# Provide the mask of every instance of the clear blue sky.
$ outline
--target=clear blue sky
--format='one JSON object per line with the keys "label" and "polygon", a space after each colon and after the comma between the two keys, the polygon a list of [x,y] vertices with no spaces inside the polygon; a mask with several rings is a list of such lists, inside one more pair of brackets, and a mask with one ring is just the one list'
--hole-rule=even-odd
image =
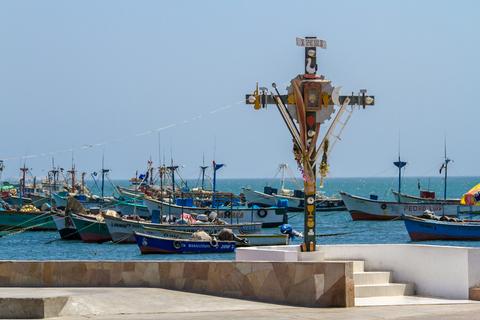
{"label": "clear blue sky", "polygon": [[[272,177],[279,163],[287,162],[295,169],[289,136],[275,107],[257,112],[239,102],[253,89],[256,81],[268,85],[272,82],[285,83],[303,70],[303,50],[295,46],[295,36],[315,35],[328,41],[328,49],[319,53],[319,70],[347,93],[366,87],[376,97],[376,107],[356,112],[331,157],[331,177],[395,175],[395,170],[391,164],[397,154],[399,131],[404,158],[409,162],[406,175],[437,175],[443,154],[443,138],[447,136],[450,157],[455,160],[450,169],[451,175],[479,175],[476,131],[480,112],[477,102],[480,70],[478,33],[480,5],[478,1],[154,1],[0,1],[0,159],[7,157],[5,177],[18,177],[19,156],[34,155],[73,148],[78,169],[89,171],[99,170],[103,151],[113,179],[130,177],[136,169],[142,168],[149,157],[158,160],[157,133],[148,134],[149,130],[178,124],[161,131],[162,152],[169,160],[171,150],[177,163],[184,165],[183,176],[197,177],[203,154],[209,163],[214,155],[218,162],[227,163],[221,177]],[[35,175],[43,175],[48,168],[51,155],[28,158],[27,163]],[[56,162],[65,167],[70,165],[71,151],[54,154]],[[104,144],[97,147],[81,149],[84,145]]]}

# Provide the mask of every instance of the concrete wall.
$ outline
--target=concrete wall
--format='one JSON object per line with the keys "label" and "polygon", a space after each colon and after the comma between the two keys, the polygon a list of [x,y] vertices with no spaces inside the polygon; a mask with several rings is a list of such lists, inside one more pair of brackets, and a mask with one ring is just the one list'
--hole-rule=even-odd
{"label": "concrete wall", "polygon": [[253,300],[312,307],[354,307],[353,263],[315,262],[253,262],[211,261],[82,261],[0,261],[0,287],[24,286],[40,287],[155,287],[208,294]]}
{"label": "concrete wall", "polygon": [[[480,249],[463,247],[402,244],[378,244],[358,245],[322,245],[317,248],[324,253],[325,260],[364,260],[366,271],[393,271],[393,281],[414,283],[418,295],[456,299],[468,299],[471,288],[480,286]],[[298,251],[297,247],[287,246],[282,247],[237,249],[236,260],[249,261],[262,260],[264,255],[281,262],[282,257],[288,257],[289,261],[296,261],[291,255]]]}

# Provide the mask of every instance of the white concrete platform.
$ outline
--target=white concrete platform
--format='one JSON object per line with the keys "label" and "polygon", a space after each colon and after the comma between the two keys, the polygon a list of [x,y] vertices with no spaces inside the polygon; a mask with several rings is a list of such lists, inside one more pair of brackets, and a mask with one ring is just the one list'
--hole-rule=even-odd
{"label": "white concrete platform", "polygon": [[383,297],[375,297],[359,298],[355,298],[355,303],[356,307],[383,306],[391,306],[414,305],[442,305],[449,304],[447,305],[466,304],[480,304],[480,301],[464,300],[454,300],[434,298],[414,296],[385,296]]}
{"label": "white concrete platform", "polygon": [[[317,250],[323,252],[323,259],[327,261],[346,260],[365,260],[364,266],[366,271],[392,271],[392,282],[415,284],[415,294],[422,296],[431,296],[444,299],[465,300],[470,298],[470,292],[472,288],[480,288],[480,248],[444,246],[416,244],[341,244],[337,245],[317,245]],[[283,246],[237,248],[236,253],[236,261],[261,261],[265,259],[273,261],[298,261],[299,246],[295,245]],[[354,273],[360,270],[354,265]]]}

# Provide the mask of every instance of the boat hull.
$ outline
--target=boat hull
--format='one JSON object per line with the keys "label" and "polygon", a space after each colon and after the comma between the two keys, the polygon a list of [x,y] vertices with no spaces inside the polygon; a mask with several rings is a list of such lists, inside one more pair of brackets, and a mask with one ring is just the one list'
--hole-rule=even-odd
{"label": "boat hull", "polygon": [[412,241],[444,240],[480,241],[480,223],[472,224],[474,223],[465,223],[430,220],[426,219],[421,219],[413,217],[404,217],[405,226]]}
{"label": "boat hull", "polygon": [[3,200],[10,205],[16,207],[20,208],[21,206],[26,205],[32,204],[32,199],[30,198],[15,196],[10,196],[3,198]]}
{"label": "boat hull", "polygon": [[62,240],[81,240],[81,238],[75,227],[75,226],[70,216],[60,215],[53,215],[52,218],[56,226],[56,228],[59,233]]}
{"label": "boat hull", "polygon": [[[108,199],[94,198],[91,198],[87,199],[77,199],[80,203],[85,209],[89,209],[113,205],[114,203],[112,200]],[[53,193],[53,198],[57,207],[61,207],[66,208],[67,204],[67,201],[68,197],[65,197],[55,193]]]}
{"label": "boat hull", "polygon": [[213,225],[209,224],[201,225],[183,225],[161,224],[129,220],[107,216],[105,216],[104,219],[113,242],[118,243],[135,243],[136,241],[134,236],[134,232],[143,233],[149,233],[145,228],[154,229],[174,230],[186,232],[194,232],[201,229],[209,233],[218,233],[221,229],[226,228],[232,229],[233,232],[237,234],[243,234],[247,233],[250,234],[259,233],[261,230],[261,224],[257,223],[251,224],[223,225]]}
{"label": "boat hull", "polygon": [[151,236],[144,234],[135,233],[136,242],[142,254],[163,254],[186,253],[226,253],[233,252],[236,246],[234,241],[204,241],[188,240],[164,238]]}
{"label": "boat hull", "polygon": [[41,212],[37,213],[26,212],[10,211],[0,211],[0,230],[18,230],[25,229],[31,231],[52,231],[56,230],[56,228],[50,213]]}
{"label": "boat hull", "polygon": [[144,203],[153,217],[154,212],[158,215],[170,215],[178,217],[183,213],[196,214],[208,214],[213,211],[217,212],[217,217],[231,224],[260,222],[264,228],[276,227],[288,222],[288,214],[286,209],[282,208],[230,208],[226,207],[212,208],[184,207],[171,204],[149,198],[145,198]]}
{"label": "boat hull", "polygon": [[96,220],[82,217],[76,215],[72,215],[72,220],[77,231],[80,237],[83,242],[92,243],[101,243],[113,240],[112,239],[109,233],[105,222],[101,222]]}
{"label": "boat hull", "polygon": [[[276,206],[280,200],[287,200],[288,205],[287,207],[288,211],[298,212],[304,210],[304,199],[295,197],[285,196],[273,194],[272,195],[257,191],[247,188],[243,188],[242,192],[245,196],[246,201],[251,205],[256,205],[262,207],[269,207]],[[340,199],[316,199],[316,211],[341,211],[346,209],[343,203]]]}
{"label": "boat hull", "polygon": [[372,200],[365,198],[355,196],[342,192],[341,196],[353,220],[386,220],[401,219],[403,215],[420,216],[427,210],[429,210],[439,215],[454,216],[465,213],[473,213],[479,209],[472,206],[461,206],[452,204],[432,203],[404,203]]}
{"label": "boat hull", "polygon": [[[241,242],[237,242],[237,247],[262,246],[284,245],[288,245],[289,241],[288,235],[280,234],[237,234],[238,238],[246,241],[246,243]],[[145,234],[159,237],[181,239],[190,239],[193,233],[189,232],[186,232],[174,230],[145,228]]]}
{"label": "boat hull", "polygon": [[445,200],[441,199],[431,199],[423,198],[411,195],[400,193],[396,191],[392,190],[392,192],[396,200],[400,202],[409,203],[409,202],[416,203],[438,203],[453,204],[460,205],[460,199],[449,199]]}
{"label": "boat hull", "polygon": [[130,203],[118,202],[115,207],[115,210],[122,215],[136,215],[143,218],[149,218],[152,216],[151,215],[146,206],[142,204],[138,204]]}

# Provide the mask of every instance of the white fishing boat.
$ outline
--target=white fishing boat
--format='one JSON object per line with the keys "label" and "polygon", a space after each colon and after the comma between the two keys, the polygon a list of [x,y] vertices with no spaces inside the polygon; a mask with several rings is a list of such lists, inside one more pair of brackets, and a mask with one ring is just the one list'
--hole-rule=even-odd
{"label": "white fishing boat", "polygon": [[433,193],[433,198],[426,197],[422,197],[422,192],[420,196],[416,196],[402,193],[400,193],[397,191],[392,190],[392,192],[396,200],[400,202],[402,202],[424,203],[425,202],[432,203],[436,202],[441,203],[460,204],[460,199],[445,199],[447,200],[435,198],[435,193]]}
{"label": "white fishing boat", "polygon": [[[244,194],[246,201],[250,206],[255,205],[262,207],[276,206],[281,204],[286,206],[289,211],[304,211],[304,198],[286,195],[285,189],[281,194],[271,193],[277,191],[275,188],[265,187],[265,192],[261,192],[247,188],[242,188],[242,193]],[[334,211],[345,210],[345,207],[341,199],[332,198],[322,195],[317,195],[316,204],[316,211]],[[297,194],[300,195],[304,193],[297,189]],[[281,203],[285,200],[284,204]]]}
{"label": "white fishing boat", "polygon": [[153,223],[146,221],[140,221],[114,217],[110,216],[104,216],[104,220],[113,242],[116,243],[135,243],[134,231],[144,233],[146,232],[145,227],[152,229],[156,229],[160,228],[166,230],[173,230],[187,232],[194,232],[201,229],[209,233],[216,233],[225,228],[233,229],[231,230],[237,234],[250,234],[259,233],[261,230],[261,223],[255,223],[231,224],[224,225],[207,223],[209,224],[177,224]]}
{"label": "white fishing boat", "polygon": [[152,216],[170,216],[179,217],[182,213],[195,214],[208,214],[213,211],[217,212],[217,217],[231,224],[259,222],[264,227],[274,227],[279,226],[288,222],[288,216],[286,208],[270,207],[266,208],[242,207],[231,206],[223,207],[203,207],[181,206],[150,198],[145,198],[144,203]]}
{"label": "white fishing boat", "polygon": [[[288,164],[280,164],[276,177],[281,172],[281,181],[280,188],[274,188],[269,186],[265,186],[263,192],[258,191],[247,187],[242,188],[242,192],[245,198],[245,201],[251,206],[255,205],[261,207],[284,206],[290,211],[304,211],[304,193],[301,189],[292,190],[285,188],[285,182],[286,172],[288,169]],[[341,199],[326,196],[322,193],[317,193],[316,200],[316,205],[317,211],[325,211],[346,210],[341,200]],[[295,182],[294,177],[293,180]]]}
{"label": "white fishing boat", "polygon": [[[270,207],[278,205],[280,199],[288,201],[287,203],[288,205],[287,207],[289,211],[299,211],[303,210],[303,205],[304,199],[283,195],[278,195],[276,194],[257,191],[250,188],[246,187],[242,188],[242,192],[245,197],[246,202],[250,205],[255,205],[263,207]],[[272,190],[276,191],[276,189],[265,187],[264,191]]]}
{"label": "white fishing boat", "polygon": [[415,203],[409,202],[405,203],[399,202],[374,200],[349,194],[344,192],[339,192],[345,204],[347,209],[350,213],[353,220],[387,220],[400,219],[402,215],[421,216],[427,209],[438,215],[455,216],[468,213],[477,213],[480,208],[473,206],[463,206],[452,204],[448,204],[435,202],[431,203],[426,202],[422,203]]}
{"label": "white fishing boat", "polygon": [[[237,242],[237,247],[248,246],[263,246],[284,245],[288,245],[289,241],[289,236],[285,234],[279,234],[237,234],[238,238],[246,241],[242,242]],[[179,239],[188,239],[192,238],[193,233],[189,232],[180,231],[160,228],[158,229],[146,227],[144,229],[144,233],[155,236],[159,237]],[[212,234],[215,236],[218,234]]]}

